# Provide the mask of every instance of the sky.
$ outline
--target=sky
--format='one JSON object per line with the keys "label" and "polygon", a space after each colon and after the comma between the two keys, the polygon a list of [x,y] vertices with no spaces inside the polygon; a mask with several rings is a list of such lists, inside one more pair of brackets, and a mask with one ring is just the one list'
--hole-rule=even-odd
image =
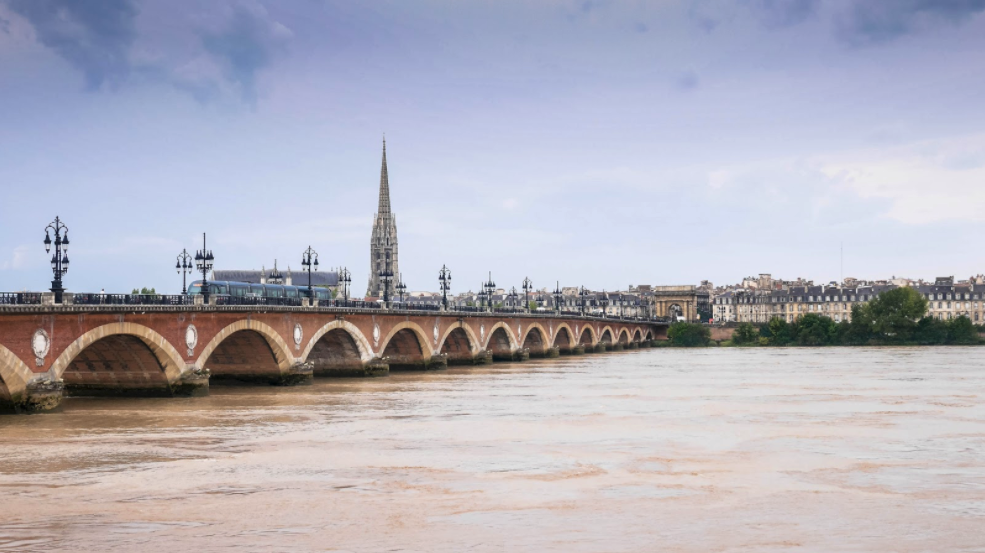
{"label": "sky", "polygon": [[562,285],[614,290],[633,284],[730,284],[757,273],[827,282],[841,278],[967,276],[985,272],[985,0],[849,0],[541,1],[123,0],[0,0],[0,291],[48,289],[52,275],[42,243],[44,228],[57,215],[69,225],[72,244],[66,286],[71,291],[181,290],[174,264],[178,252],[200,248],[204,232],[220,269],[300,268],[301,253],[310,244],[324,267],[348,266],[358,296],[368,280],[369,244],[378,191],[382,139],[385,132],[392,203],[398,226],[401,272],[410,290],[436,290],[441,265],[453,271],[452,292],[476,290],[489,271],[499,287],[518,286],[528,276],[537,288]]}

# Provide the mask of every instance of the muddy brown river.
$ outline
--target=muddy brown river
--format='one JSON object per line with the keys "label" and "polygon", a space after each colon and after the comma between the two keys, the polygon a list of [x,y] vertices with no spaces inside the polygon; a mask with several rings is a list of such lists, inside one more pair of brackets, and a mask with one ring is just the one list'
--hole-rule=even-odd
{"label": "muddy brown river", "polygon": [[211,397],[180,399],[66,399],[62,414],[0,417],[0,551],[442,551],[622,552],[707,551],[985,551],[985,348],[645,350],[366,379],[317,380],[310,388],[213,387]]}

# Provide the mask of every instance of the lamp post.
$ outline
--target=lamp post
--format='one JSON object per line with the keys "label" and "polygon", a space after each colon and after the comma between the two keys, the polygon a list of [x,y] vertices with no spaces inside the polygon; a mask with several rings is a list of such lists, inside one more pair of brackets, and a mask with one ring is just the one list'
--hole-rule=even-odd
{"label": "lamp post", "polygon": [[601,296],[600,301],[602,308],[602,317],[606,317],[607,312],[607,308],[609,304],[609,298],[606,292],[603,290],[602,298]]}
{"label": "lamp post", "polygon": [[525,305],[528,312],[530,311],[529,293],[532,288],[532,282],[529,278],[525,278],[522,284],[522,287],[524,291]]}
{"label": "lamp post", "polygon": [[492,308],[492,300],[493,294],[496,288],[496,284],[492,281],[491,276],[491,272],[489,272],[489,280],[482,285],[486,290],[488,307]]}
{"label": "lamp post", "polygon": [[52,241],[49,234],[49,230],[53,232],[55,236],[54,242],[55,250],[50,262],[54,277],[50,291],[54,293],[55,299],[55,303],[62,303],[64,290],[62,278],[69,268],[69,259],[67,255],[67,248],[69,244],[68,232],[68,228],[57,215],[55,220],[45,228],[46,235],[44,242],[46,253],[50,252]]}
{"label": "lamp post", "polygon": [[202,274],[202,291],[204,303],[208,305],[210,293],[207,280],[208,272],[212,270],[214,262],[214,257],[211,251],[206,248],[206,234],[203,232],[203,248],[195,253],[195,263],[197,268]]}
{"label": "lamp post", "polygon": [[442,291],[444,308],[447,312],[448,306],[447,292],[450,290],[451,275],[450,271],[444,264],[442,268],[439,272],[439,278],[440,288]]}
{"label": "lamp post", "polygon": [[486,300],[487,294],[485,291],[485,287],[483,282],[479,287],[479,291],[477,294],[477,298],[479,302],[479,308],[483,310],[486,306]]}
{"label": "lamp post", "polygon": [[515,286],[510,289],[511,290],[507,297],[508,297],[509,301],[511,307],[515,310],[517,306],[518,296]]}
{"label": "lamp post", "polygon": [[312,266],[316,272],[317,271],[319,262],[317,252],[309,246],[303,253],[301,263],[304,270],[307,270],[308,276],[308,292],[310,304],[308,305],[313,305],[314,297],[312,283]]}
{"label": "lamp post", "polygon": [[390,285],[394,275],[391,269],[390,261],[388,258],[385,268],[378,273],[378,275],[383,282],[384,286],[384,308],[389,308],[390,300]]}
{"label": "lamp post", "polygon": [[579,294],[581,298],[581,313],[584,317],[586,308],[586,301],[588,293],[583,285]]}
{"label": "lamp post", "polygon": [[186,280],[186,275],[191,273],[194,268],[194,264],[192,262],[192,258],[185,248],[177,257],[176,271],[182,274],[183,283],[181,295],[186,295],[187,291]]}
{"label": "lamp post", "polygon": [[338,277],[338,283],[342,285],[344,301],[348,303],[349,295],[349,286],[351,282],[351,273],[344,266],[340,271]]}
{"label": "lamp post", "polygon": [[559,286],[559,282],[558,280],[555,291],[553,292],[555,303],[556,310],[560,315],[561,309],[561,301],[563,297],[563,294]]}
{"label": "lamp post", "polygon": [[404,295],[406,291],[407,287],[402,278],[402,272],[398,276],[398,280],[395,288],[398,294],[398,300],[402,305],[404,301]]}

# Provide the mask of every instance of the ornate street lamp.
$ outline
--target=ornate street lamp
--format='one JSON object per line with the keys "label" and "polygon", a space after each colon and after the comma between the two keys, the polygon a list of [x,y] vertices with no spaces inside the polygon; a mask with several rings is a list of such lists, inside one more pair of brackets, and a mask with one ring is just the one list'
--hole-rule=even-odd
{"label": "ornate street lamp", "polygon": [[485,291],[485,283],[481,283],[479,288],[479,292],[477,294],[477,298],[479,302],[479,308],[485,308],[487,294]]}
{"label": "ornate street lamp", "polygon": [[204,303],[208,305],[210,293],[207,280],[208,274],[212,269],[214,264],[214,257],[211,251],[206,248],[206,234],[203,232],[203,248],[197,251],[194,259],[197,268],[202,274],[202,291]]}
{"label": "ornate street lamp", "polygon": [[491,276],[491,272],[489,272],[489,280],[481,285],[486,289],[488,307],[492,308],[492,298],[496,288],[496,284],[492,281]]}
{"label": "ornate street lamp", "polygon": [[512,287],[510,292],[507,296],[510,306],[515,310],[517,306],[518,296],[515,286]]}
{"label": "ornate street lamp", "polygon": [[398,280],[395,288],[398,294],[399,301],[402,305],[404,301],[404,296],[406,292],[407,287],[405,283],[402,279],[402,272],[398,276]]}
{"label": "ornate street lamp", "polygon": [[529,293],[532,288],[532,282],[529,278],[525,278],[522,284],[522,287],[524,291],[525,303],[525,307],[528,312],[530,311]]}
{"label": "ornate street lamp", "polygon": [[194,265],[192,261],[192,258],[185,248],[177,257],[176,271],[182,275],[183,282],[181,295],[187,295],[186,275],[191,273],[194,268]]}
{"label": "ornate street lamp", "polygon": [[390,300],[390,286],[394,275],[391,269],[390,259],[387,259],[385,269],[379,271],[378,275],[383,282],[384,286],[383,293],[384,291],[384,308],[389,308]]}
{"label": "ornate street lamp", "polygon": [[310,245],[303,253],[301,265],[308,274],[308,285],[309,305],[313,305],[314,297],[312,283],[312,268],[317,271],[319,262],[317,252],[312,249]]}
{"label": "ornate street lamp", "polygon": [[563,298],[563,293],[559,286],[559,282],[558,280],[555,291],[553,292],[555,303],[556,310],[560,315],[561,309],[561,302]]}
{"label": "ornate street lamp", "polygon": [[603,290],[602,298],[601,296],[600,301],[602,308],[602,317],[605,317],[607,313],[607,308],[609,304],[609,298],[606,292]]}
{"label": "ornate street lamp", "polygon": [[46,227],[46,235],[44,242],[46,253],[50,253],[52,242],[48,231],[53,231],[55,237],[54,241],[55,251],[50,262],[54,277],[50,291],[54,293],[56,303],[62,303],[64,290],[62,278],[69,268],[69,259],[67,255],[67,248],[69,244],[68,231],[68,227],[56,216],[55,220]]}
{"label": "ornate street lamp", "polygon": [[586,301],[588,293],[583,285],[579,294],[581,298],[581,313],[584,317],[586,308]]}
{"label": "ornate street lamp", "polygon": [[439,281],[443,296],[443,306],[446,311],[448,308],[448,304],[447,293],[450,289],[451,275],[450,271],[444,264],[439,273]]}
{"label": "ornate street lamp", "polygon": [[348,302],[349,296],[349,286],[351,282],[351,273],[344,266],[339,273],[338,278],[338,282],[342,285],[344,301]]}

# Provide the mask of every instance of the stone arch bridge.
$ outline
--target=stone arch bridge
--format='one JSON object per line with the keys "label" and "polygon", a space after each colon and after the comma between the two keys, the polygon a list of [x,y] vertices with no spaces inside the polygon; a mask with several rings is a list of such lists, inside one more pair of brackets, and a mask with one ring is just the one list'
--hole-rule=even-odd
{"label": "stone arch bridge", "polygon": [[208,394],[209,382],[233,381],[287,385],[308,383],[317,376],[380,376],[399,369],[439,369],[451,364],[475,364],[650,346],[651,341],[666,338],[667,323],[645,320],[601,318],[566,315],[359,310],[330,308],[255,306],[62,306],[5,306],[0,313],[0,412],[41,411],[57,407],[63,395],[124,395],[171,396]]}

